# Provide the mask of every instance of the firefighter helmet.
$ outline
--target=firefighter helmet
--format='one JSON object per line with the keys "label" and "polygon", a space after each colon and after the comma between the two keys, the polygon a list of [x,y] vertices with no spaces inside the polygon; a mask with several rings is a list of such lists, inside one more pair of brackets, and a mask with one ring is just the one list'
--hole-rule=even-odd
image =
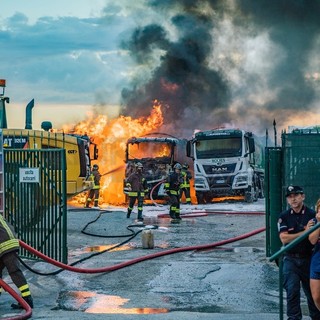
{"label": "firefighter helmet", "polygon": [[186,163],[185,162],[182,166],[182,168],[186,170],[187,169],[189,168],[189,165]]}
{"label": "firefighter helmet", "polygon": [[143,167],[142,163],[138,162],[136,165],[137,169],[141,168],[142,170]]}
{"label": "firefighter helmet", "polygon": [[183,169],[182,168],[182,167],[180,163],[176,163],[173,168],[179,170]]}
{"label": "firefighter helmet", "polygon": [[96,164],[93,165],[93,170],[98,170],[99,168],[100,167]]}

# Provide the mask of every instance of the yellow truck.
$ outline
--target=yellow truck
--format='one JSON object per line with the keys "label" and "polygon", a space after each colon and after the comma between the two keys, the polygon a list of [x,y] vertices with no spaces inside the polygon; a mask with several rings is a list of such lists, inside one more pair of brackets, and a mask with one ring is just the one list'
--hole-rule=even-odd
{"label": "yellow truck", "polygon": [[41,126],[43,130],[36,130],[32,129],[32,109],[34,105],[34,100],[30,101],[26,108],[26,120],[25,129],[11,129],[7,128],[6,109],[6,103],[9,103],[9,98],[4,96],[5,80],[0,79],[0,90],[2,87],[2,92],[0,92],[0,127],[3,133],[3,148],[26,149],[48,149],[57,148],[66,150],[66,175],[67,195],[72,196],[90,188],[90,182],[86,180],[90,176],[91,161],[98,159],[98,150],[96,144],[93,143],[88,136],[58,132],[51,132],[52,126],[50,122],[44,121]]}

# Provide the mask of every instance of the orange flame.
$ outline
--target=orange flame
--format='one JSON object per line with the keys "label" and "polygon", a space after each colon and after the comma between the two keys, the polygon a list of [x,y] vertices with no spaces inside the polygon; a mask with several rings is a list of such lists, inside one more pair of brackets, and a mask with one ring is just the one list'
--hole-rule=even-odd
{"label": "orange flame", "polygon": [[[97,162],[99,166],[99,170],[102,175],[101,183],[99,204],[111,204],[116,205],[123,204],[125,200],[123,189],[123,183],[125,168],[125,149],[127,140],[133,136],[138,137],[148,134],[159,128],[163,123],[163,118],[161,108],[161,104],[156,100],[149,116],[136,119],[129,117],[121,116],[115,119],[110,119],[105,115],[100,115],[94,119],[93,117],[78,124],[73,128],[66,126],[62,129],[66,132],[72,131],[78,134],[86,134],[97,144],[99,151],[99,158]],[[72,204],[80,203],[84,204],[86,195],[85,194],[72,198]]]}

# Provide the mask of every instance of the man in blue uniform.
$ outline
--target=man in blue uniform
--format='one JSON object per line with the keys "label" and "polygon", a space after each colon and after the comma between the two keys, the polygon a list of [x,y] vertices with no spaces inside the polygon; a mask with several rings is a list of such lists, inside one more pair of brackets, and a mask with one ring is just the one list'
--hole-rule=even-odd
{"label": "man in blue uniform", "polygon": [[[300,296],[301,284],[307,299],[310,316],[312,320],[320,320],[320,312],[316,307],[312,298],[309,281],[310,261],[313,247],[308,238],[306,238],[288,251],[283,258],[283,271],[284,287],[287,293],[287,312],[288,320],[302,320],[302,315],[300,301]],[[290,243],[304,233],[307,228],[308,222],[315,217],[315,211],[304,205],[305,194],[301,186],[288,186],[286,190],[286,198],[290,208],[281,213],[278,221],[279,229],[279,237],[284,246]]]}

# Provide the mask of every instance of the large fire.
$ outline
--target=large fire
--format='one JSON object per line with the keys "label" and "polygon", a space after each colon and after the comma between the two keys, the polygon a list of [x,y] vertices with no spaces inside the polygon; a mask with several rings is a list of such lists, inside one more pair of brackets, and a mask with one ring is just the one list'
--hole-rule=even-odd
{"label": "large fire", "polygon": [[[161,127],[163,123],[163,118],[161,108],[161,104],[157,101],[155,101],[151,111],[150,116],[136,119],[129,117],[121,116],[115,119],[110,119],[105,115],[100,115],[96,117],[92,117],[78,124],[74,127],[64,126],[63,130],[66,132],[72,131],[79,134],[86,134],[97,144],[99,151],[99,160],[96,162],[99,166],[99,170],[102,175],[101,183],[99,204],[109,205],[110,204],[116,205],[123,204],[125,200],[123,189],[123,183],[125,168],[125,148],[127,140],[133,136],[137,137],[146,135]],[[70,202],[73,204],[85,204],[86,193],[73,198]]]}

